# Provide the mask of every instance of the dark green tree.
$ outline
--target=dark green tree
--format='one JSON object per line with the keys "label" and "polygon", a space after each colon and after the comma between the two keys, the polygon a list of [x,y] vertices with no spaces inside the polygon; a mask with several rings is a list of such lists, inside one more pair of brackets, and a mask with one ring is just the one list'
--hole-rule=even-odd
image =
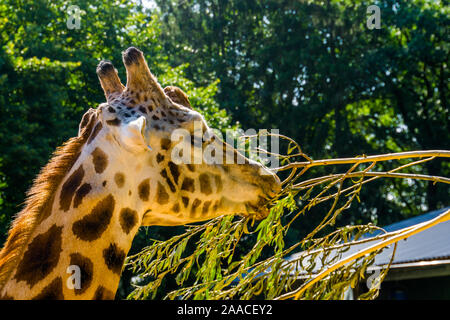
{"label": "dark green tree", "polygon": [[[448,8],[445,1],[344,1],[330,0],[321,2],[280,0],[264,1],[225,1],[219,0],[157,1],[164,30],[161,43],[174,63],[189,62],[187,75],[200,85],[207,77],[220,79],[218,100],[244,128],[279,128],[281,133],[294,138],[308,154],[316,158],[354,156],[360,154],[373,154],[422,149],[448,149],[448,70]],[[378,181],[362,192],[363,202],[352,209],[344,223],[371,219],[383,225],[401,218],[448,205],[449,186],[422,182],[390,181],[386,182]],[[380,6],[381,29],[369,29],[367,8],[374,4]],[[427,174],[446,176],[450,170],[447,162],[438,161],[425,167]]]}
{"label": "dark green tree", "polygon": [[20,211],[26,192],[39,170],[48,160],[51,153],[68,138],[77,134],[78,124],[83,113],[89,108],[94,108],[105,100],[95,70],[100,60],[105,59],[111,60],[117,68],[121,77],[125,79],[125,70],[121,61],[121,51],[132,45],[140,48],[146,55],[150,68],[158,77],[162,85],[177,85],[187,92],[194,107],[200,110],[212,126],[221,129],[231,127],[230,120],[225,111],[221,110],[214,99],[218,83],[212,80],[203,86],[196,86],[184,76],[185,64],[173,68],[167,63],[168,58],[159,44],[160,24],[153,14],[137,3],[124,1],[79,1],[75,4],[80,8],[80,29],[69,29],[67,22],[73,12],[69,10],[70,1],[23,1],[9,0],[0,3],[0,107],[2,118],[0,129],[0,146],[1,154],[0,197],[3,201],[0,219],[0,244],[4,242],[7,228],[14,214]]}

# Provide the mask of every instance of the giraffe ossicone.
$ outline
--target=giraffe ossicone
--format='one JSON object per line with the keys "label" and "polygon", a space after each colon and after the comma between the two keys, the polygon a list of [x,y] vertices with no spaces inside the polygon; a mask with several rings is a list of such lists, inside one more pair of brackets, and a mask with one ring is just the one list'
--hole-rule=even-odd
{"label": "giraffe ossicone", "polygon": [[[41,171],[30,190],[23,210],[19,213],[10,230],[6,244],[0,253],[0,298],[9,299],[113,299],[118,286],[124,261],[139,227],[152,225],[171,226],[206,220],[222,215],[235,214],[263,217],[267,214],[266,203],[280,191],[280,179],[264,166],[245,157],[214,134],[200,114],[192,109],[187,95],[179,88],[170,86],[163,89],[150,71],[141,51],[131,46],[122,55],[127,74],[126,87],[121,83],[116,70],[110,61],[101,61],[96,69],[107,102],[86,111],[80,123],[78,136],[71,139],[56,151],[52,159]],[[207,150],[211,161],[199,161],[194,158],[199,150]],[[72,273],[67,271],[77,270],[76,286]],[[180,140],[180,129],[187,138]]]}

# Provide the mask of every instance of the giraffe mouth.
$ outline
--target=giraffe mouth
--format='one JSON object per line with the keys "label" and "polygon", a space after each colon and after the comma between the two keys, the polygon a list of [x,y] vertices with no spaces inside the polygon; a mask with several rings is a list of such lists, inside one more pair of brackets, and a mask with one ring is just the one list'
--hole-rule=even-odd
{"label": "giraffe mouth", "polygon": [[278,176],[276,175],[271,175],[273,176],[269,176],[269,178],[265,178],[266,181],[269,181],[269,184],[265,184],[264,193],[265,196],[268,201],[270,201],[276,198],[280,193],[282,189],[281,186],[281,182]]}
{"label": "giraffe mouth", "polygon": [[241,215],[243,216],[252,218],[256,220],[262,220],[266,218],[269,214],[270,210],[268,208],[264,207],[263,207],[261,208],[260,208],[256,211],[249,211],[245,214]]}
{"label": "giraffe mouth", "polygon": [[270,198],[262,197],[260,196],[257,203],[256,204],[249,202],[245,202],[245,206],[247,213],[242,215],[246,217],[251,217],[257,220],[261,220],[267,217],[270,211],[268,208],[268,204],[270,203],[271,197]]}

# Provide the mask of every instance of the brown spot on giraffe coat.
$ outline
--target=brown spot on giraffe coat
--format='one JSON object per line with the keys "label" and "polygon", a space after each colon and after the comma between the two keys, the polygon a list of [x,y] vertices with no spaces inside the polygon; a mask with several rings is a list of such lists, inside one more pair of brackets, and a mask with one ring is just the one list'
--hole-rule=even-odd
{"label": "brown spot on giraffe coat", "polygon": [[31,300],[63,300],[64,298],[62,290],[62,285],[63,285],[61,277],[57,277],[38,294]]}
{"label": "brown spot on giraffe coat", "polygon": [[208,174],[205,173],[201,173],[199,177],[200,187],[200,191],[206,195],[208,195],[212,193],[212,191],[210,179]]}
{"label": "brown spot on giraffe coat", "polygon": [[80,185],[84,176],[84,170],[81,164],[80,167],[74,171],[64,183],[60,193],[60,197],[59,201],[61,210],[68,211],[69,209],[75,192]]}
{"label": "brown spot on giraffe coat", "polygon": [[166,180],[166,182],[170,189],[173,194],[176,190],[175,186],[174,185],[168,176],[167,171],[166,169],[163,169],[160,173],[162,177]]}
{"label": "brown spot on giraffe coat", "polygon": [[18,281],[24,281],[32,287],[51,273],[58,263],[62,249],[61,247],[62,241],[61,232],[62,234],[62,227],[54,225],[44,233],[37,235],[29,244],[17,268],[17,271],[15,277]]}
{"label": "brown spot on giraffe coat", "polygon": [[90,184],[86,183],[85,183],[76,191],[73,203],[73,207],[76,208],[80,205],[84,197],[90,192],[92,188]]}
{"label": "brown spot on giraffe coat", "polygon": [[148,201],[150,192],[150,182],[149,184],[150,179],[148,178],[146,179],[145,179],[139,184],[138,189],[138,194],[140,199],[144,201]]}
{"label": "brown spot on giraffe coat", "polygon": [[171,161],[168,162],[169,169],[171,173],[174,180],[175,184],[178,184],[178,180],[180,175],[180,171],[178,165],[177,165]]}
{"label": "brown spot on giraffe coat", "polygon": [[115,298],[115,294],[111,291],[107,289],[102,286],[99,286],[96,290],[94,296],[93,295],[93,300],[112,300]]}
{"label": "brown spot on giraffe coat", "polygon": [[80,289],[74,288],[75,295],[83,294],[90,286],[93,278],[93,268],[94,270],[93,262],[89,258],[85,257],[79,253],[71,253],[70,256],[70,265],[74,265],[80,268]]}
{"label": "brown spot on giraffe coat", "polygon": [[101,173],[105,170],[108,164],[108,157],[104,151],[100,148],[99,147],[95,148],[91,155],[92,155],[95,172],[100,174]]}
{"label": "brown spot on giraffe coat", "polygon": [[190,192],[194,192],[195,191],[194,180],[188,177],[184,177],[186,178],[184,179],[181,187],[181,190],[185,190]]}
{"label": "brown spot on giraffe coat", "polygon": [[204,202],[202,210],[202,215],[206,215],[208,212],[210,206],[212,202],[213,201],[207,201],[205,202]]}
{"label": "brown spot on giraffe coat", "polygon": [[159,152],[156,157],[156,161],[159,163],[163,161],[164,159],[164,155],[161,155]]}
{"label": "brown spot on giraffe coat", "polygon": [[119,188],[122,188],[124,184],[125,180],[125,177],[123,173],[121,172],[117,172],[114,177],[114,180],[116,184]]}
{"label": "brown spot on giraffe coat", "polygon": [[138,221],[138,216],[136,211],[129,208],[125,208],[120,211],[119,221],[121,226],[123,230],[126,234],[129,234],[131,230],[135,227]]}
{"label": "brown spot on giraffe coat", "polygon": [[56,193],[54,192],[44,204],[42,208],[41,214],[41,222],[48,218],[51,215],[52,211],[52,207],[54,202],[55,196]]}
{"label": "brown spot on giraffe coat", "polygon": [[180,207],[179,203],[176,203],[172,208],[171,210],[175,213],[178,213],[180,211]]}
{"label": "brown spot on giraffe coat", "polygon": [[164,139],[161,139],[161,148],[164,150],[169,150],[171,145],[171,140],[166,138],[162,138]]}
{"label": "brown spot on giraffe coat", "polygon": [[147,114],[147,113],[146,109],[142,106],[140,106],[139,109],[139,111],[145,114]]}
{"label": "brown spot on giraffe coat", "polygon": [[103,252],[103,256],[105,263],[109,270],[113,271],[115,274],[119,275],[121,274],[122,268],[126,255],[127,254],[114,243],[111,243],[108,248],[104,249]]}
{"label": "brown spot on giraffe coat", "polygon": [[158,181],[157,191],[157,195],[156,200],[159,204],[164,204],[168,203],[169,199],[169,196],[163,185]]}
{"label": "brown spot on giraffe coat", "polygon": [[121,124],[121,120],[117,118],[114,118],[116,119],[108,120],[106,122],[107,124],[113,126],[119,126]]}
{"label": "brown spot on giraffe coat", "polygon": [[182,201],[185,208],[187,208],[189,204],[189,198],[187,197],[182,196]]}
{"label": "brown spot on giraffe coat", "polygon": [[195,199],[192,204],[190,214],[191,212],[191,216],[195,216],[196,215],[196,211],[199,206],[201,205],[201,201],[199,199]]}
{"label": "brown spot on giraffe coat", "polygon": [[115,204],[114,197],[110,194],[96,204],[92,211],[81,219],[75,222],[72,226],[72,230],[75,235],[82,240],[87,241],[93,241],[99,238],[107,228],[109,224],[114,210]]}

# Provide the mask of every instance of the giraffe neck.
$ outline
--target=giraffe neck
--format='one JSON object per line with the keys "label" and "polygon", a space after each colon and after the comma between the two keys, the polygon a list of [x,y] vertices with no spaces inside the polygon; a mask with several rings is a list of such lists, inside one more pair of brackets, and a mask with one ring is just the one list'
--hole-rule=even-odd
{"label": "giraffe neck", "polygon": [[[99,148],[84,148],[79,158],[64,177],[59,185],[50,196],[48,206],[41,206],[40,211],[35,214],[39,221],[34,227],[26,244],[21,248],[17,248],[21,255],[0,292],[0,298],[27,299],[113,299],[119,283],[124,260],[130,248],[141,221],[134,203],[133,190],[129,189],[122,172],[117,172],[112,176],[106,171],[108,155]],[[26,210],[20,216],[28,216]]]}

